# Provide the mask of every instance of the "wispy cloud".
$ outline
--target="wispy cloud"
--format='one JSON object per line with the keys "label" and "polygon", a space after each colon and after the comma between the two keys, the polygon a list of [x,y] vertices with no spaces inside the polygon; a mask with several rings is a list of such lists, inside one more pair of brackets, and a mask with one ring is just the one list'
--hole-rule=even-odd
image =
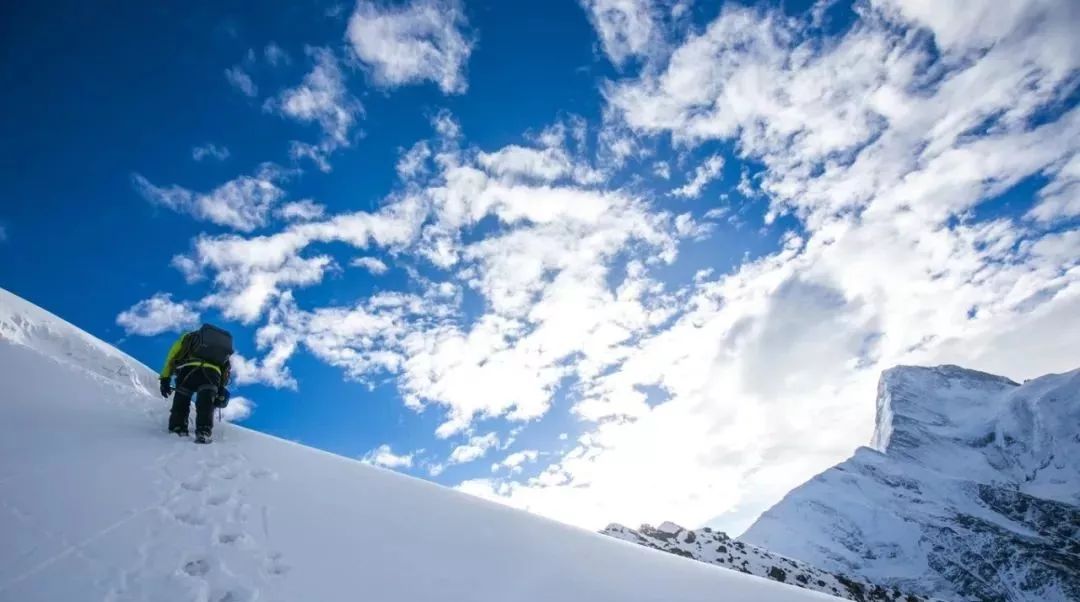
{"label": "wispy cloud", "polygon": [[430,168],[429,161],[432,156],[432,151],[426,141],[419,141],[406,151],[402,152],[396,165],[396,170],[399,178],[406,181],[418,178],[427,174]]}
{"label": "wispy cloud", "polygon": [[373,2],[361,0],[350,18],[347,36],[356,55],[369,69],[373,80],[378,85],[390,88],[427,81],[435,82],[444,93],[463,93],[467,87],[465,68],[474,44],[463,32],[469,25],[459,0],[417,0],[398,6],[381,6]]}
{"label": "wispy cloud", "polygon": [[534,449],[532,450],[524,450],[512,453],[505,457],[502,461],[492,464],[491,471],[496,472],[502,469],[505,469],[512,473],[522,472],[524,464],[535,462],[539,456],[539,451]]}
{"label": "wispy cloud", "polygon": [[304,200],[285,203],[275,210],[275,215],[281,219],[288,221],[309,221],[319,219],[325,216],[326,210],[324,206],[310,199],[304,199]]}
{"label": "wispy cloud", "polygon": [[655,50],[655,46],[662,41],[662,30],[658,22],[661,8],[655,0],[580,0],[599,37],[602,49],[614,65],[621,66],[633,57],[649,56]]}
{"label": "wispy cloud", "polygon": [[467,443],[456,447],[452,451],[448,459],[449,464],[463,464],[475,461],[485,456],[488,451],[499,444],[499,439],[496,433],[492,432],[481,436],[472,436]]}
{"label": "wispy cloud", "polygon": [[283,198],[285,193],[277,184],[285,178],[286,172],[272,164],[263,164],[253,175],[237,177],[206,193],[198,193],[177,185],[159,187],[140,174],[132,174],[133,187],[148,201],[200,219],[246,232],[265,225],[274,205]]}
{"label": "wispy cloud", "polygon": [[375,275],[380,275],[386,273],[389,268],[384,262],[377,258],[373,257],[361,257],[353,260],[350,265],[363,268]]}
{"label": "wispy cloud", "polygon": [[722,156],[714,155],[705,160],[703,163],[697,166],[689,181],[682,186],[672,190],[671,195],[684,198],[696,198],[700,196],[704,187],[721,175],[722,170],[725,162]]}
{"label": "wispy cloud", "polygon": [[267,102],[265,107],[297,121],[318,123],[323,133],[323,139],[317,144],[293,141],[291,151],[294,158],[305,157],[315,162],[322,171],[330,171],[329,155],[335,151],[351,144],[350,134],[356,122],[363,114],[363,106],[348,90],[344,81],[344,76],[333,53],[326,48],[311,48],[309,52],[316,64],[298,86],[284,90],[278,97]]}
{"label": "wispy cloud", "polygon": [[258,88],[244,66],[238,64],[225,70],[225,76],[230,85],[248,97],[253,98],[258,95]]}
{"label": "wispy cloud", "polygon": [[272,66],[287,65],[291,64],[292,60],[290,54],[274,42],[269,42],[264,48],[263,52],[265,60]]}
{"label": "wispy cloud", "polygon": [[219,146],[213,143],[206,143],[192,148],[192,158],[196,161],[202,161],[205,159],[210,158],[218,161],[222,161],[230,157],[230,152],[228,148],[223,146]]}
{"label": "wispy cloud", "polygon": [[1080,216],[1080,153],[1075,153],[1059,164],[1052,166],[1045,171],[1051,176],[1050,180],[1039,192],[1039,203],[1029,211],[1028,217],[1045,223]]}

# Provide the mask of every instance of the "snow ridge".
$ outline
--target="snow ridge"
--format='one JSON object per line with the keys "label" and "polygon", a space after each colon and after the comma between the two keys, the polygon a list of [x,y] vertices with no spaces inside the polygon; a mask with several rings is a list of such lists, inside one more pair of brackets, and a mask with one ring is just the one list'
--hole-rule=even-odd
{"label": "snow ridge", "polygon": [[725,534],[707,527],[696,530],[688,530],[667,521],[658,528],[645,524],[637,530],[613,523],[600,532],[605,535],[704,562],[808,589],[859,602],[925,602],[927,598],[904,594],[899,590],[873,584],[863,579],[829,573],[805,563],[774,554],[762,548],[731,539]]}
{"label": "snow ridge", "polygon": [[43,310],[0,287],[0,340],[24,346],[33,349],[52,361],[66,364],[117,385],[133,388],[137,391],[147,393],[157,391],[157,373],[123,352],[50,313]]}

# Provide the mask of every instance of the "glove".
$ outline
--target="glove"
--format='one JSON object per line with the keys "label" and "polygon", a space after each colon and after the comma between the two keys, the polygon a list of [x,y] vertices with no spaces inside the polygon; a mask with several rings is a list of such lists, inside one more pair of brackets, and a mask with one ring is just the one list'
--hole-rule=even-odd
{"label": "glove", "polygon": [[214,402],[214,406],[219,409],[227,407],[231,395],[227,388],[221,387],[219,390]]}
{"label": "glove", "polygon": [[168,377],[162,377],[159,379],[160,385],[160,390],[162,397],[168,398],[172,394],[173,390],[171,383],[171,379]]}

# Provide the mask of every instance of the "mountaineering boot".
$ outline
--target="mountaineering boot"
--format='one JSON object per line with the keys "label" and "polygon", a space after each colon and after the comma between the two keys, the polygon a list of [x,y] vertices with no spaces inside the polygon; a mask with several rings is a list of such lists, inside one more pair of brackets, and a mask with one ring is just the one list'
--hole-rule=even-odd
{"label": "mountaineering boot", "polygon": [[189,432],[187,426],[169,426],[169,432],[177,435],[181,437],[185,437],[189,436]]}
{"label": "mountaineering boot", "polygon": [[197,429],[195,437],[194,442],[198,444],[208,444],[212,442],[211,432],[209,430]]}

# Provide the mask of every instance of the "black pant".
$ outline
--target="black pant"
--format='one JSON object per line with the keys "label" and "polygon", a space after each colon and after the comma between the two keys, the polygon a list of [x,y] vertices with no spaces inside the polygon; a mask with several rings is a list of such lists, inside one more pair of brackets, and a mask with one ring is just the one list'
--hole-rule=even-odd
{"label": "black pant", "polygon": [[192,397],[195,396],[196,414],[196,432],[204,432],[209,433],[213,427],[213,419],[214,401],[217,394],[221,375],[215,370],[204,367],[189,367],[180,369],[176,374],[176,388],[170,413],[169,424],[170,429],[178,428],[187,426]]}

